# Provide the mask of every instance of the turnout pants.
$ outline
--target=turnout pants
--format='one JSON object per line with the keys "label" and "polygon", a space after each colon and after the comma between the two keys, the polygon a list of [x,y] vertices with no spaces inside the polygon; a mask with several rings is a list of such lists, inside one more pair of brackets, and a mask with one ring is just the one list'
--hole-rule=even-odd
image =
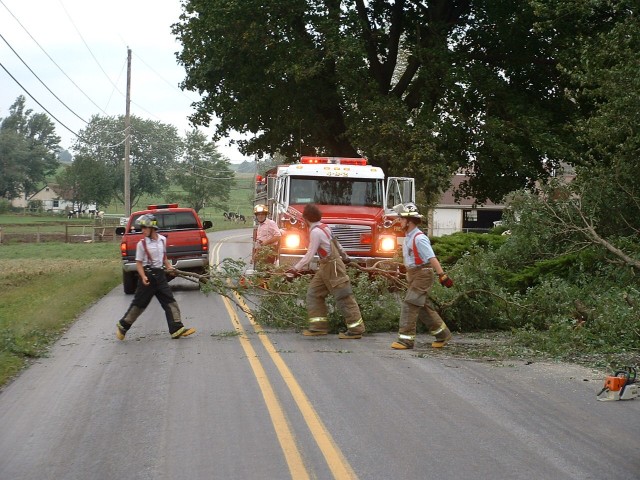
{"label": "turnout pants", "polygon": [[435,336],[438,341],[444,339],[449,335],[449,331],[445,323],[437,312],[433,307],[428,297],[429,292],[433,286],[435,274],[432,268],[415,268],[407,270],[407,279],[408,285],[407,292],[402,305],[399,326],[398,341],[410,347],[414,346],[416,333],[417,321],[420,320],[425,326],[431,335]]}
{"label": "turnout pants", "polygon": [[310,283],[307,292],[306,301],[309,320],[309,329],[313,331],[327,331],[329,327],[327,318],[328,310],[326,303],[326,297],[331,293],[334,297],[338,311],[344,316],[346,326],[351,333],[364,333],[365,328],[359,307],[354,297],[349,277],[346,272],[346,268],[335,247],[329,256],[319,261],[319,268]]}
{"label": "turnout pants", "polygon": [[163,269],[157,269],[145,269],[146,274],[150,282],[149,286],[145,286],[140,279],[132,301],[126,313],[120,321],[122,327],[126,332],[144,311],[147,307],[154,296],[158,299],[165,313],[169,331],[172,334],[184,326],[182,325],[180,310],[167,281],[166,275]]}

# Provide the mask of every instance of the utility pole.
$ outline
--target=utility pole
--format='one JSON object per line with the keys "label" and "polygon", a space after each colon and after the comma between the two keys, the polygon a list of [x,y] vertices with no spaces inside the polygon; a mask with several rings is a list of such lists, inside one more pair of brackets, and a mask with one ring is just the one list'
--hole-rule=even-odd
{"label": "utility pole", "polygon": [[131,49],[127,47],[127,77],[126,100],[125,131],[125,142],[124,165],[124,190],[125,214],[128,218],[131,213],[130,184],[130,122],[130,100],[131,78]]}

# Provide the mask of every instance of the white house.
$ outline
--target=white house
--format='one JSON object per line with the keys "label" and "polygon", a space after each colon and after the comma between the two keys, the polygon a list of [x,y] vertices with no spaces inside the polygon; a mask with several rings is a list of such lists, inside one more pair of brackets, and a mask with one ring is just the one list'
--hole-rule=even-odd
{"label": "white house", "polygon": [[472,197],[460,199],[457,203],[453,193],[468,176],[462,174],[455,174],[452,179],[451,186],[444,192],[436,206],[429,211],[428,236],[441,236],[459,232],[485,232],[493,228],[495,222],[501,220],[505,205],[495,203],[488,201],[482,206],[475,206],[476,199]]}
{"label": "white house", "polygon": [[[486,232],[495,226],[495,222],[501,221],[504,210],[506,206],[488,201],[482,206],[475,206],[476,199],[472,197],[460,199],[457,203],[453,193],[467,177],[465,174],[457,174],[452,177],[450,188],[444,192],[436,206],[428,211],[428,236],[440,236],[460,232]],[[568,165],[562,163],[562,168],[552,175],[566,184],[572,182],[575,177],[575,171]]]}
{"label": "white house", "polygon": [[[46,212],[58,213],[63,214],[73,210],[77,207],[72,201],[66,199],[73,197],[72,193],[67,191],[63,191],[58,184],[48,183],[47,185],[27,199],[19,198],[12,200],[12,206],[20,208],[26,208],[31,201],[40,201],[42,205],[42,210]],[[96,210],[96,204],[82,205],[85,210]]]}

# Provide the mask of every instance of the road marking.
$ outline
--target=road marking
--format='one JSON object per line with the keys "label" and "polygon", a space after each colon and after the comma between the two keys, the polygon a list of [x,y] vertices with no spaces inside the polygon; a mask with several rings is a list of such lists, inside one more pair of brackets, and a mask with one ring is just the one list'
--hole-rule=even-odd
{"label": "road marking", "polygon": [[261,391],[275,430],[292,478],[296,480],[310,478],[299,451],[293,434],[278,398],[260,361],[256,352],[253,348],[245,330],[242,326],[230,300],[225,297],[221,297],[236,330],[240,335],[240,343],[248,359]]}
{"label": "road marking", "polygon": [[[335,479],[340,480],[357,480],[357,476],[337,445],[304,392],[260,325],[256,322],[251,310],[244,300],[238,293],[234,292],[235,302],[246,315],[262,343],[286,384],[308,427]],[[261,389],[288,464],[293,478],[309,478],[294,440],[294,436],[260,361],[248,338],[230,299],[221,297],[236,329],[240,334],[240,341],[252,367]],[[217,263],[222,242],[243,235],[236,235],[222,239],[214,248],[216,263]],[[298,476],[293,469],[302,467],[305,476]],[[279,432],[279,427],[284,430]]]}
{"label": "road marking", "polygon": [[252,325],[260,340],[270,356],[288,387],[331,471],[335,479],[342,480],[356,480],[357,476],[337,445],[329,432],[316,412],[308,398],[262,328],[255,320],[249,307],[241,296],[233,292]]}

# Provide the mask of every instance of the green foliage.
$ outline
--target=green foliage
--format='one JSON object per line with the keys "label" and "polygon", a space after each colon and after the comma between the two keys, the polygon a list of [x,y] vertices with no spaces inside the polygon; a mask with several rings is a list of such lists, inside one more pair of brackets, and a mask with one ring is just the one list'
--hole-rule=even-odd
{"label": "green foliage", "polygon": [[18,197],[23,193],[29,196],[37,191],[40,184],[57,168],[58,164],[56,153],[59,148],[60,137],[55,134],[55,126],[46,114],[34,113],[30,109],[26,109],[26,99],[21,94],[9,109],[9,116],[0,121],[0,197],[10,199]]}
{"label": "green foliage", "polygon": [[[171,183],[170,173],[181,152],[182,142],[174,126],[160,122],[143,119],[132,114],[130,130],[130,182],[131,202],[134,206],[142,195],[158,195],[167,190]],[[99,162],[106,168],[107,174],[103,181],[109,185],[112,197],[123,203],[124,181],[124,156],[126,132],[124,116],[104,116],[94,115],[84,129],[79,132],[79,139],[73,147],[75,153]]]}
{"label": "green foliage", "polygon": [[431,238],[432,246],[440,262],[446,264],[455,264],[457,260],[475,251],[494,250],[498,248],[507,241],[509,237],[491,233],[486,234],[472,233],[465,233],[459,232],[447,236]]}
{"label": "green foliage", "polygon": [[62,191],[67,192],[67,196],[66,200],[73,201],[76,208],[82,210],[87,206],[93,204],[97,205],[99,208],[109,203],[113,195],[111,182],[108,181],[109,173],[108,169],[104,163],[93,158],[83,155],[77,155],[73,160],[70,166],[66,167],[61,173],[57,175],[56,179]]}
{"label": "green foliage", "polygon": [[216,117],[217,138],[238,130],[249,135],[238,143],[244,154],[262,157],[281,153],[290,158],[301,154],[318,153],[349,156],[362,153],[391,174],[414,175],[430,203],[447,184],[453,171],[461,167],[470,169],[473,179],[464,187],[481,201],[488,198],[498,202],[508,192],[548,177],[551,167],[564,158],[575,137],[563,127],[575,108],[565,96],[563,78],[558,75],[555,54],[570,41],[560,30],[551,34],[538,27],[538,1],[476,2],[370,2],[320,2],[292,0],[262,1],[190,0],[183,2],[183,13],[172,29],[183,47],[177,58],[187,71],[183,87],[203,94],[191,119],[195,125],[209,125]]}
{"label": "green foliage", "polygon": [[[292,281],[286,281],[282,275],[274,275],[268,281],[268,290],[276,293],[268,295],[260,295],[255,316],[260,323],[274,327],[304,329],[307,325],[307,314],[305,304],[306,292],[312,275],[304,275]],[[400,311],[401,299],[396,293],[390,293],[387,282],[381,277],[371,277],[354,269],[348,269],[354,294],[369,333],[393,330],[397,329]],[[335,333],[341,330],[345,330],[344,319],[336,309],[333,297],[329,294],[327,301],[329,312],[328,317],[331,331]]]}
{"label": "green foliage", "polygon": [[12,208],[11,206],[11,202],[8,200],[4,198],[0,198],[0,214],[4,214],[10,212]]}
{"label": "green foliage", "polygon": [[175,195],[176,199],[199,212],[207,205],[222,206],[228,203],[230,196],[230,191],[233,184],[234,173],[230,169],[229,162],[223,158],[221,154],[217,152],[215,144],[207,141],[206,136],[201,132],[194,130],[187,133],[184,145],[184,158],[176,167],[173,177],[179,186],[183,189],[184,193]]}

